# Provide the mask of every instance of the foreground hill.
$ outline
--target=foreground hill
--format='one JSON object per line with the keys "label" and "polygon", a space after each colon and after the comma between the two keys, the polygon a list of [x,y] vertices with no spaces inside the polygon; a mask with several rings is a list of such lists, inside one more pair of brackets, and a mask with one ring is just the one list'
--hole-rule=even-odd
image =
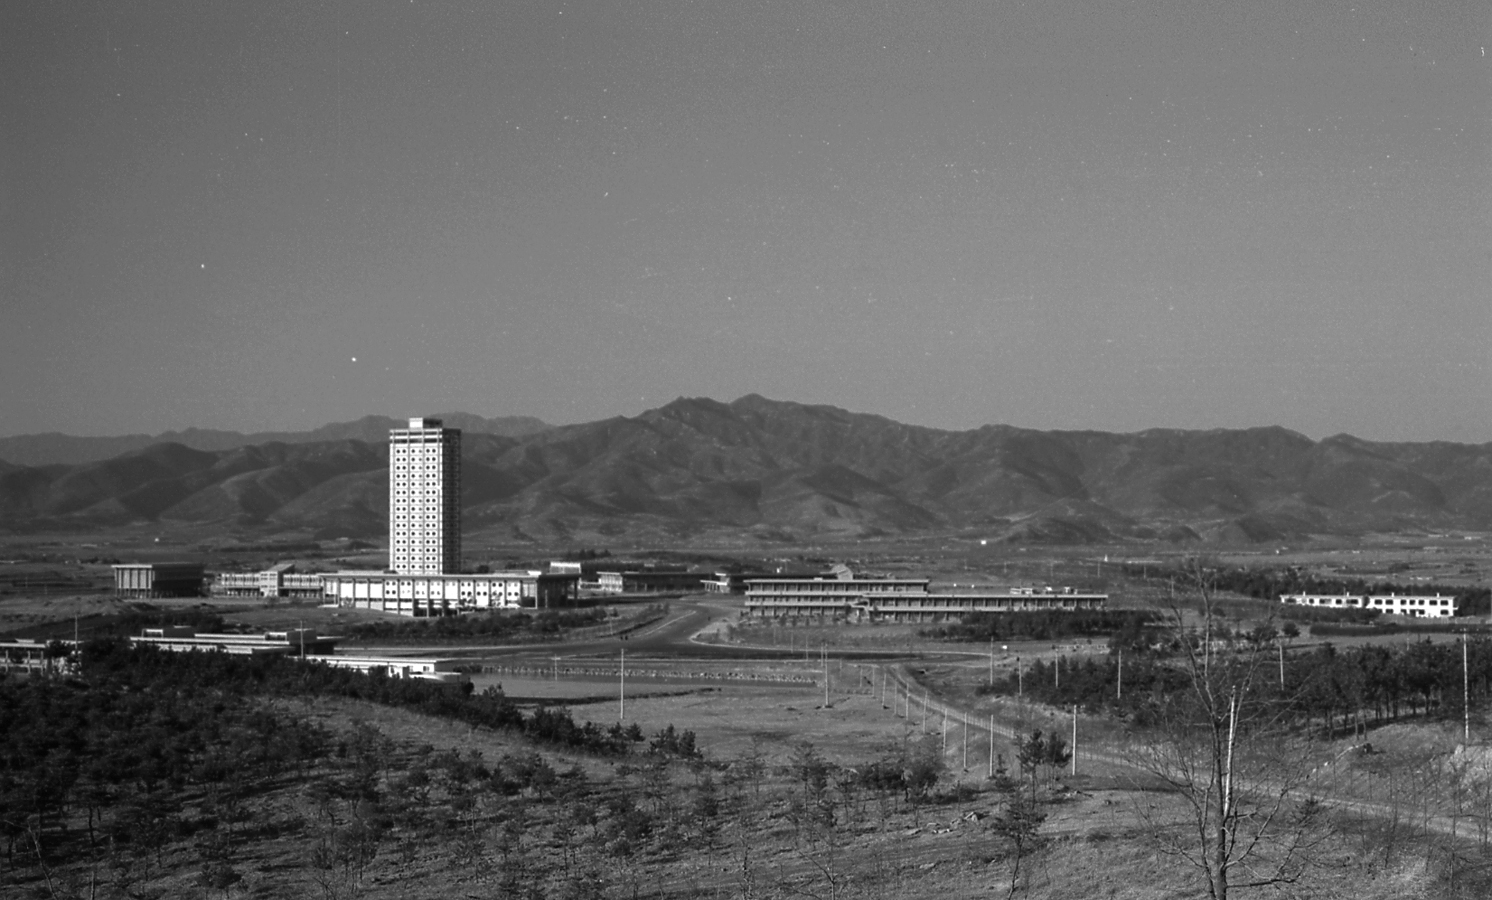
{"label": "foreground hill", "polygon": [[[1317,441],[1281,428],[1199,431],[1153,430],[1131,434],[1032,431],[999,425],[954,432],[906,425],[877,416],[748,396],[731,403],[685,398],[635,417],[551,428],[518,437],[469,432],[464,439],[463,486],[467,528],[523,537],[575,540],[621,535],[645,538],[745,533],[769,540],[961,531],[1004,541],[1087,543],[1119,540],[1265,542],[1364,531],[1492,527],[1492,445],[1372,443],[1344,435]],[[165,443],[90,464],[0,469],[0,521],[17,530],[156,519],[238,528],[306,530],[327,536],[383,534],[387,517],[385,425],[373,420],[368,437],[295,444],[280,442],[213,452]]]}

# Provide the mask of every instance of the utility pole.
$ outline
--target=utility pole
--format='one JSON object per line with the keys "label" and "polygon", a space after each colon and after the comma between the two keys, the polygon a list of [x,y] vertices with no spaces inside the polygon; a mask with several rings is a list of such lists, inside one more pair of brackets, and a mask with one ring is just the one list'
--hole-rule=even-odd
{"label": "utility pole", "polygon": [[1283,650],[1284,646],[1283,641],[1277,641],[1279,664],[1279,682],[1282,693],[1285,687],[1285,670]]}
{"label": "utility pole", "polygon": [[1468,661],[1469,647],[1468,635],[1462,634],[1463,660],[1463,708],[1464,740],[1466,744],[1470,744],[1469,721],[1469,665]]}
{"label": "utility pole", "polygon": [[619,716],[618,720],[619,724],[623,722],[625,717],[625,650],[623,647],[620,652],[619,685]]}
{"label": "utility pole", "polygon": [[988,771],[987,778],[992,779],[994,774],[995,746],[994,716],[991,713],[989,717],[988,728],[989,756],[988,761]]}
{"label": "utility pole", "polygon": [[1019,658],[1017,658],[1018,692],[1018,700],[1023,699],[1023,670],[1021,662]]}
{"label": "utility pole", "polygon": [[994,668],[994,659],[993,638],[991,636],[989,650],[989,661],[988,682],[991,687],[993,686],[994,678],[993,674]]}
{"label": "utility pole", "polygon": [[963,771],[968,771],[968,720],[967,715],[961,713],[961,718],[963,727],[962,732],[962,767]]}
{"label": "utility pole", "polygon": [[1119,650],[1117,656],[1117,695],[1116,699],[1122,700],[1122,665],[1123,659],[1122,654],[1122,650]]}
{"label": "utility pole", "polygon": [[1077,773],[1078,745],[1078,704],[1073,704],[1072,733],[1071,770],[1073,776],[1075,777]]}
{"label": "utility pole", "polygon": [[824,681],[824,697],[823,708],[829,709],[829,673],[827,665],[826,645],[821,642],[821,664]]}

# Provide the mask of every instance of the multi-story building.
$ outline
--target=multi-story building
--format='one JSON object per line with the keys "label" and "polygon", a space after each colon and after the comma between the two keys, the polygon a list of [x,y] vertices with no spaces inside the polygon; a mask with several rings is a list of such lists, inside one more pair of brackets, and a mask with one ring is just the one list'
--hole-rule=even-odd
{"label": "multi-story building", "polygon": [[1451,617],[1455,615],[1455,597],[1436,594],[1432,595],[1398,595],[1393,593],[1386,595],[1369,595],[1366,604],[1367,608],[1379,610],[1382,614],[1432,618]]}
{"label": "multi-story building", "polygon": [[440,575],[460,572],[461,555],[461,523],[460,430],[444,428],[440,419],[411,417],[408,428],[390,430],[389,479],[389,511],[390,523],[389,568],[400,575]]}
{"label": "multi-story building", "polygon": [[297,573],[294,563],[281,563],[263,571],[244,573],[219,573],[213,580],[211,592],[214,596],[317,599],[323,596],[324,588],[321,575],[313,573]]}
{"label": "multi-story building", "polygon": [[1429,618],[1454,617],[1456,608],[1454,597],[1436,594],[1432,595],[1400,595],[1394,594],[1365,596],[1348,594],[1330,595],[1303,594],[1281,595],[1281,602],[1287,604],[1338,609],[1351,609],[1358,608],[1374,610],[1382,614]]}
{"label": "multi-story building", "polygon": [[518,571],[470,574],[419,575],[342,571],[321,576],[326,600],[343,607],[369,609],[418,617],[452,615],[467,612],[525,608],[540,609],[573,604],[578,595],[579,575]]}
{"label": "multi-story building", "polygon": [[857,576],[842,565],[826,576],[768,576],[748,579],[745,603],[747,617],[841,619],[865,622],[920,622],[941,621],[976,612],[1059,611],[1098,610],[1106,608],[1107,594],[1080,593],[1070,588],[1033,588],[986,592],[933,592],[929,579],[872,578]]}

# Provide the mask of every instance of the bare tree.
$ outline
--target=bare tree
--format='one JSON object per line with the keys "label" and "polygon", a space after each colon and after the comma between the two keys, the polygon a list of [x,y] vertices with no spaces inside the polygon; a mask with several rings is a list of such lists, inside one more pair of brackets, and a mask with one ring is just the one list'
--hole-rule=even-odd
{"label": "bare tree", "polygon": [[1203,877],[1212,900],[1227,900],[1229,889],[1291,884],[1299,880],[1328,830],[1322,805],[1304,792],[1312,755],[1310,741],[1287,730],[1279,697],[1266,689],[1270,658],[1263,641],[1233,643],[1222,624],[1214,588],[1214,572],[1200,559],[1188,561],[1187,580],[1199,606],[1190,618],[1178,600],[1169,609],[1179,654],[1176,663],[1187,688],[1168,698],[1160,712],[1163,724],[1134,755],[1180,798],[1185,814],[1177,819],[1154,818],[1152,831],[1163,850],[1193,865]]}

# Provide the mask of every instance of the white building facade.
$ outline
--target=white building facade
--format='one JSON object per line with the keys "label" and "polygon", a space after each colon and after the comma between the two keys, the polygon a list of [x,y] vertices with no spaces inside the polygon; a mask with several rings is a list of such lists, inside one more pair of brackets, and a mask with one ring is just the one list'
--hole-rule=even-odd
{"label": "white building facade", "polygon": [[441,419],[410,418],[408,428],[390,430],[389,477],[389,509],[390,525],[389,568],[400,575],[429,575],[452,574],[460,572],[461,550],[461,431],[444,428]]}
{"label": "white building facade", "polygon": [[544,609],[573,604],[578,594],[579,576],[525,571],[459,575],[410,575],[345,571],[321,575],[326,599],[342,607],[368,609],[416,617],[454,615],[460,613],[519,608]]}
{"label": "white building facade", "polygon": [[1401,595],[1393,594],[1368,596],[1348,594],[1324,595],[1318,594],[1281,595],[1281,602],[1287,604],[1338,609],[1362,608],[1376,610],[1382,614],[1424,618],[1449,618],[1455,615],[1455,597],[1441,595]]}

